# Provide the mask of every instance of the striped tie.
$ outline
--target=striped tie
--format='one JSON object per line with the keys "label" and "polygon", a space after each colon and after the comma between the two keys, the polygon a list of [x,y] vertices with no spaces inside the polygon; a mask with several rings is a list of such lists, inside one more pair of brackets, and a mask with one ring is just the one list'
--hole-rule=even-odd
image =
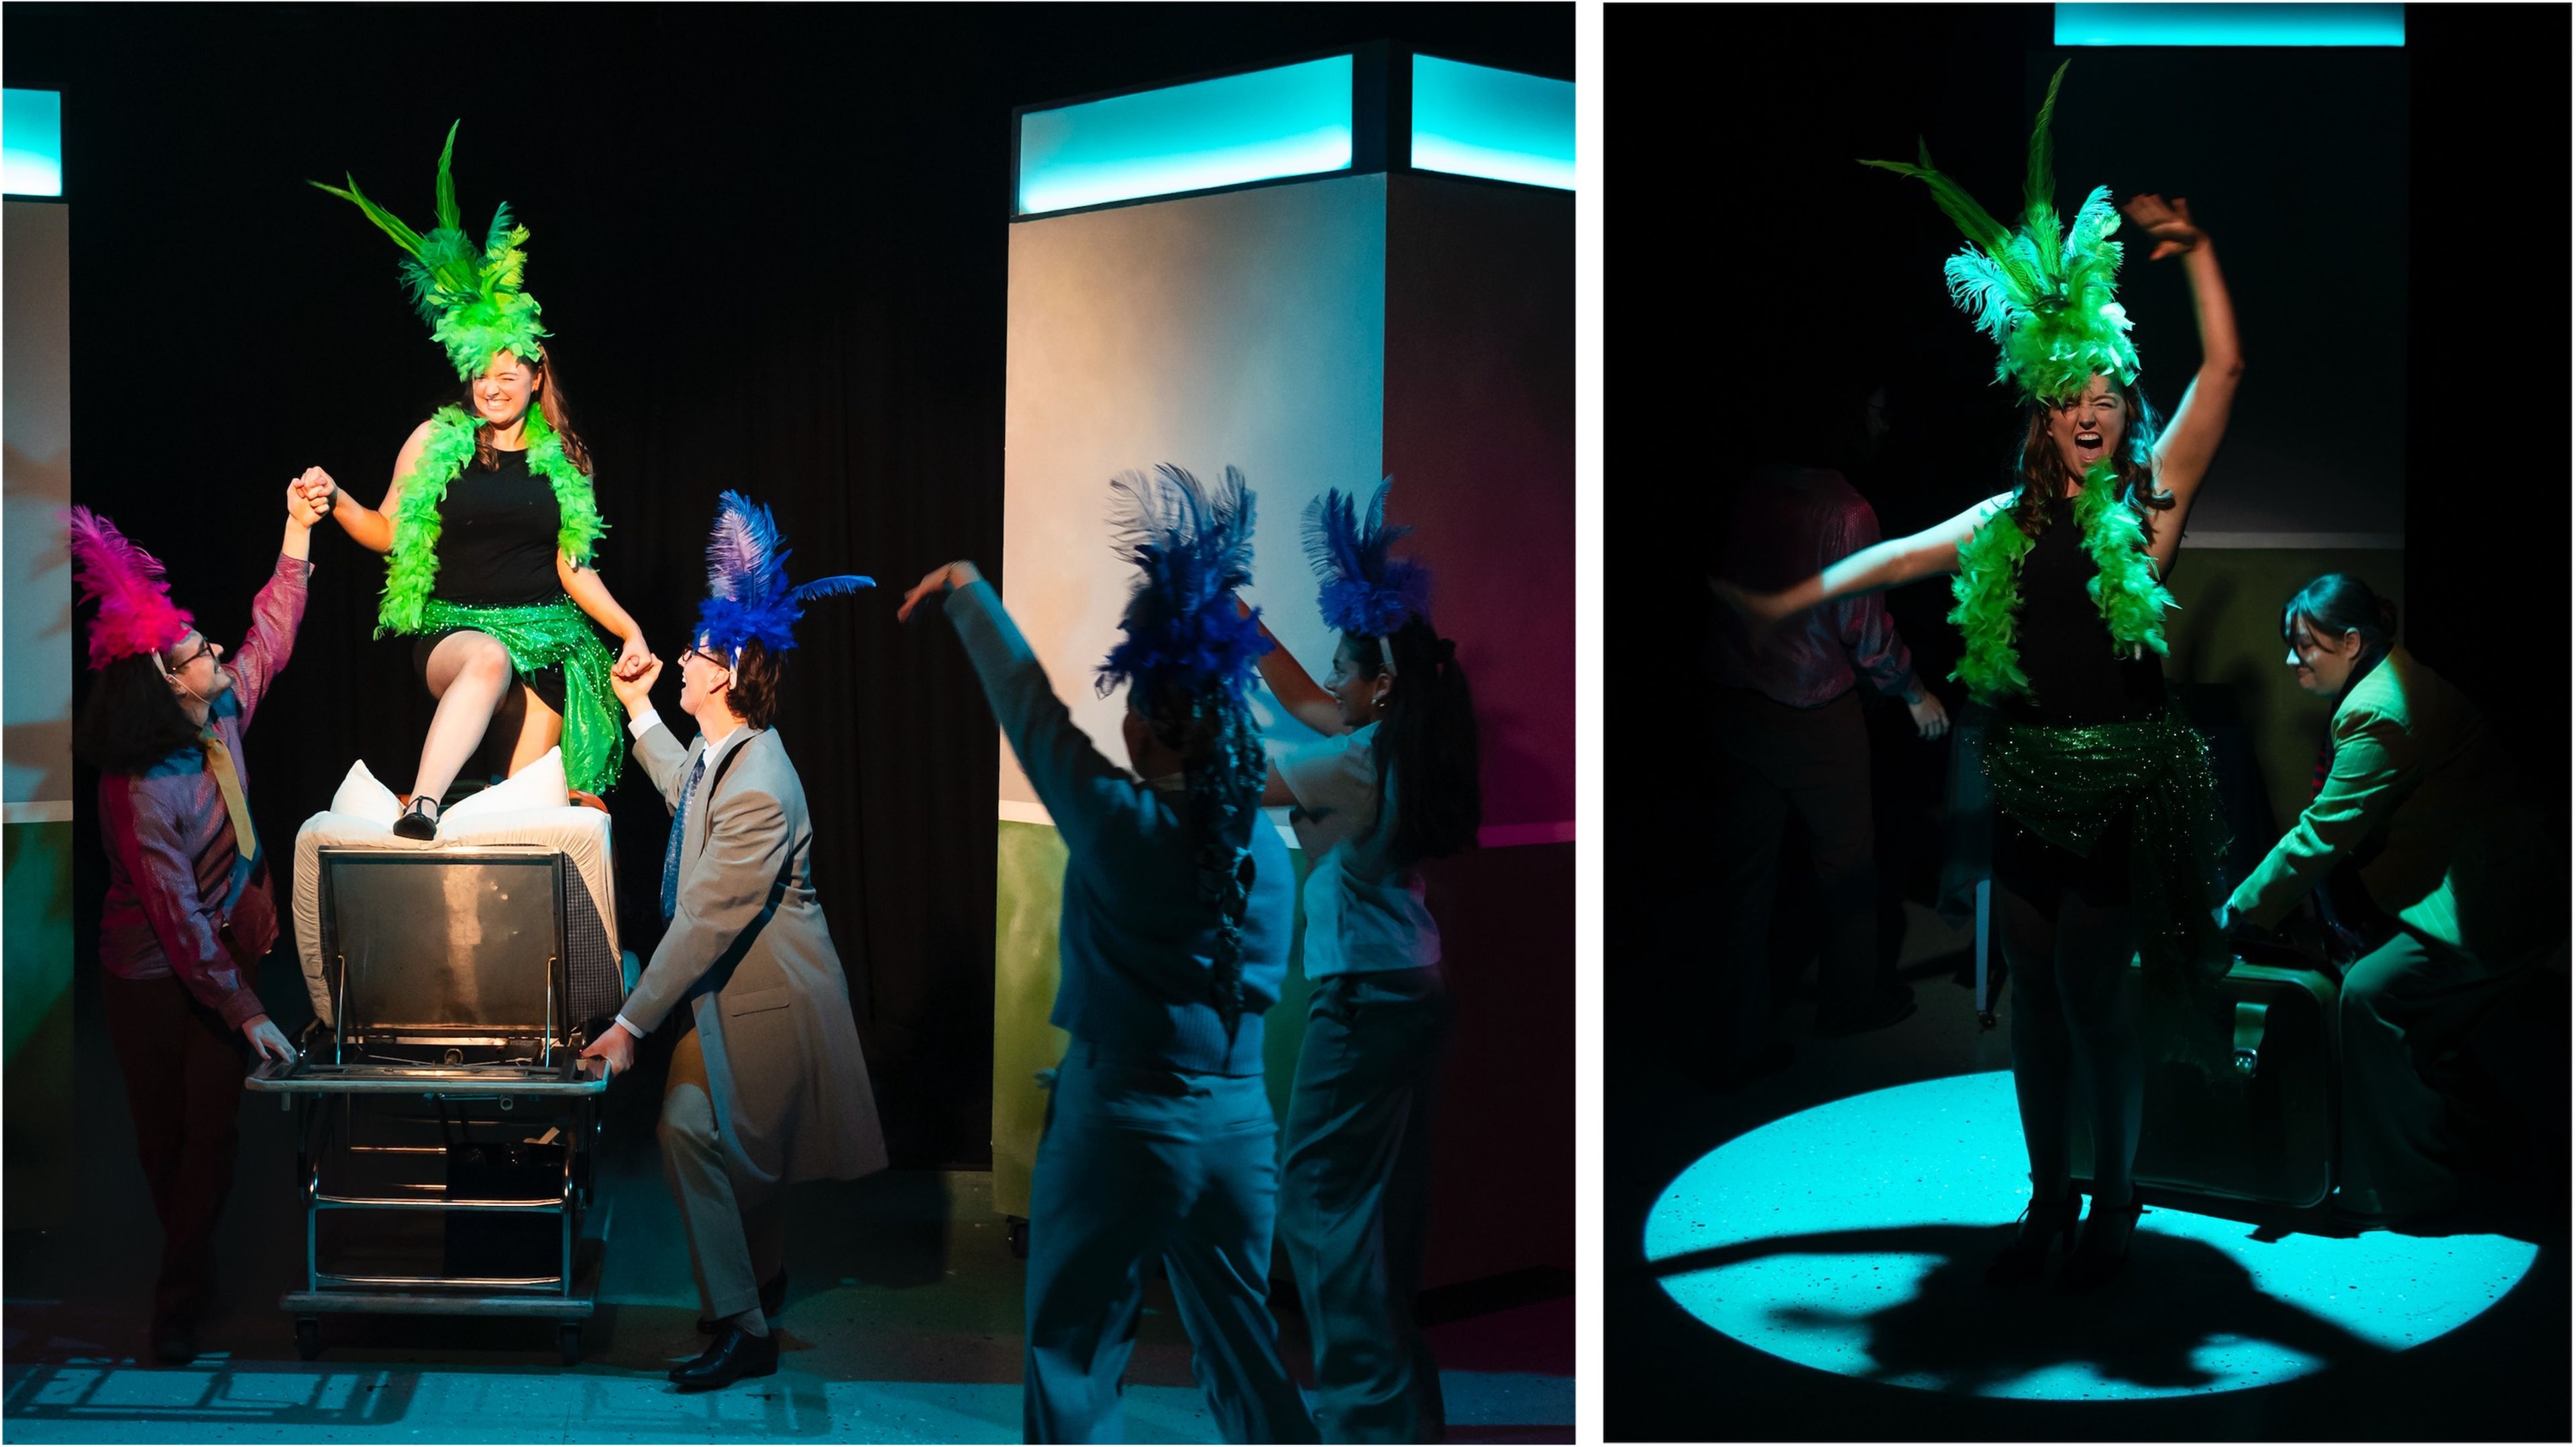
{"label": "striped tie", "polygon": [[665,866],[660,901],[662,918],[666,923],[675,916],[685,823],[688,808],[696,787],[705,770],[706,752],[702,749],[692,768],[686,785],[674,813],[666,849]]}
{"label": "striped tie", "polygon": [[258,851],[258,843],[234,761],[216,729],[209,724],[200,734],[199,740],[206,753],[208,770],[214,774],[234,831],[239,858],[246,863],[254,859]]}

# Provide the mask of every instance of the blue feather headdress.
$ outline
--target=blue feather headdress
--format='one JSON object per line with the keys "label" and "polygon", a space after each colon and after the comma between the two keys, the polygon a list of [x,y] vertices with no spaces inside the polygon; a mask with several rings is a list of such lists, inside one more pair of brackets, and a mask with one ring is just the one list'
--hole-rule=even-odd
{"label": "blue feather headdress", "polygon": [[872,578],[854,575],[834,576],[790,588],[785,565],[791,551],[780,546],[780,535],[767,507],[729,490],[721,494],[719,511],[707,550],[710,595],[701,605],[695,635],[710,647],[737,654],[746,643],[756,640],[772,653],[794,647],[792,631],[807,601],[875,586]]}
{"label": "blue feather headdress", "polygon": [[1384,640],[1411,618],[1428,618],[1429,572],[1412,559],[1389,558],[1389,545],[1413,531],[1409,526],[1388,527],[1383,518],[1391,477],[1378,484],[1361,516],[1356,496],[1331,489],[1308,505],[1304,520],[1304,538],[1307,554],[1321,581],[1318,604],[1327,626],[1347,634]]}
{"label": "blue feather headdress", "polygon": [[1148,695],[1170,685],[1195,696],[1216,687],[1240,697],[1269,644],[1260,631],[1257,608],[1249,618],[1237,615],[1234,593],[1251,581],[1255,500],[1238,469],[1228,466],[1221,484],[1211,490],[1182,468],[1163,463],[1151,476],[1125,472],[1111,483],[1119,554],[1144,573],[1121,625],[1126,635],[1099,668],[1097,686],[1104,695],[1122,683],[1143,684]]}

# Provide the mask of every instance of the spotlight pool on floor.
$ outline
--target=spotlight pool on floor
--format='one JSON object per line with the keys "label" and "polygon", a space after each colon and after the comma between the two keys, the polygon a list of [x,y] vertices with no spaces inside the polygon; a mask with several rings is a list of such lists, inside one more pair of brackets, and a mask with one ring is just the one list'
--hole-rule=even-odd
{"label": "spotlight pool on floor", "polygon": [[2291,1379],[2333,1365],[2361,1366],[2431,1340],[2470,1321],[2518,1283],[2538,1253],[2533,1244],[2492,1234],[2425,1237],[2376,1232],[2346,1239],[2294,1234],[2266,1241],[2247,1223],[2152,1206],[2141,1222],[2128,1273],[2097,1296],[2066,1296],[2051,1280],[2005,1292],[1985,1285],[1983,1271],[2027,1197],[2027,1169],[2008,1072],[1934,1079],[1835,1101],[1760,1127],[1709,1151],[1672,1181],[1648,1215],[1644,1259],[1674,1301],[1707,1326],[1767,1354],[1820,1370],[1930,1391],[2018,1399],[2146,1398],[2241,1390]]}

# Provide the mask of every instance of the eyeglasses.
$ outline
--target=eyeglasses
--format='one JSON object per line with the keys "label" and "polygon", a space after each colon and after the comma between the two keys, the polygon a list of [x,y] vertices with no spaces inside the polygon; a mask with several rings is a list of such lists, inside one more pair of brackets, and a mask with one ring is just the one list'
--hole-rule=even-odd
{"label": "eyeglasses", "polygon": [[199,648],[177,664],[168,666],[168,671],[172,673],[182,672],[200,658],[209,657],[217,651],[217,645],[211,640],[202,640]]}
{"label": "eyeglasses", "polygon": [[711,666],[729,670],[734,666],[730,660],[716,652],[706,648],[692,646],[679,656],[679,661],[683,667],[692,657],[706,660]]}

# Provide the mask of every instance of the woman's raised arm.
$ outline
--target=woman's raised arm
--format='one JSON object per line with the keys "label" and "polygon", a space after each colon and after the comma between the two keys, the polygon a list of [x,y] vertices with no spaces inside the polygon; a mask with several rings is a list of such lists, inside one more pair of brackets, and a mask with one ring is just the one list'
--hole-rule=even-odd
{"label": "woman's raised arm", "polygon": [[2131,220],[2148,230],[2158,243],[2149,259],[2181,255],[2193,296],[2202,354],[2201,366],[2156,445],[2157,487],[2175,499],[2171,528],[2158,521],[2152,548],[2161,570],[2170,570],[2193,499],[2226,429],[2243,363],[2229,294],[2207,237],[2191,221],[2186,198],[2167,203],[2158,195],[2135,197],[2125,208]]}
{"label": "woman's raised arm", "polygon": [[1896,587],[1920,579],[1957,571],[1959,549],[1989,518],[2012,503],[2010,493],[1988,499],[1933,527],[1905,537],[1879,542],[1826,567],[1823,571],[1779,593],[1755,593],[1715,577],[1708,579],[1712,591],[1742,617],[1761,627],[1772,626],[1801,611],[1848,596]]}

